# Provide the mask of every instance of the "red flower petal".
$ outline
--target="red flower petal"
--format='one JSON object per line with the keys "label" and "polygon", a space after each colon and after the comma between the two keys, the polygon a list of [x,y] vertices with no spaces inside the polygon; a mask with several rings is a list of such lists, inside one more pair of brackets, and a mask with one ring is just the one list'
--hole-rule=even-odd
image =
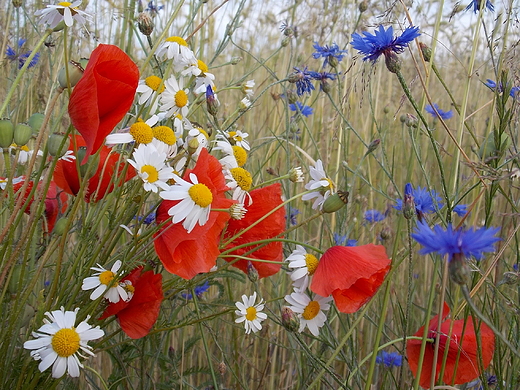
{"label": "red flower petal", "polygon": [[[156,253],[167,270],[172,273],[186,279],[190,279],[199,273],[208,272],[216,263],[216,259],[220,253],[218,245],[221,233],[230,217],[228,213],[223,212],[211,211],[208,221],[202,226],[197,224],[192,231],[188,234],[181,222],[174,224],[170,223],[166,225],[156,234],[154,242]],[[225,184],[225,180],[220,162],[214,157],[208,154],[208,150],[202,149],[194,169],[186,172],[184,179],[188,179],[190,173],[196,174],[199,183],[205,184],[210,190],[213,196],[212,208],[228,209],[235,201],[226,198],[225,193],[228,189]],[[168,214],[168,210],[180,201],[174,201],[164,200],[158,208],[156,220],[159,224],[171,218]]]}
{"label": "red flower petal", "polygon": [[71,94],[68,109],[72,123],[85,140],[87,147],[87,156],[95,153],[103,144],[106,137],[126,114],[132,105],[139,79],[139,71],[135,63],[120,49],[116,46],[100,44],[93,52],[83,75]]}
{"label": "red flower petal", "polygon": [[[225,235],[225,240],[231,238],[263,217],[276,207],[283,203],[282,198],[281,185],[277,183],[266,187],[257,189],[249,192],[253,202],[248,208],[244,218],[240,220],[231,220],[228,225]],[[273,261],[280,263],[269,263],[254,261],[251,262],[258,272],[260,278],[270,276],[276,273],[280,270],[283,259],[282,246],[281,242],[271,242],[250,253],[247,253],[256,247],[255,245],[239,248],[229,253],[229,255],[243,255],[255,259]],[[285,209],[282,207],[234,240],[226,249],[229,249],[244,244],[262,240],[270,239],[280,235],[285,229]],[[235,258],[225,257],[225,260],[229,262],[235,261],[232,265],[247,273],[248,261],[243,259],[238,260]]]}
{"label": "red flower petal", "polygon": [[311,290],[315,293],[325,297],[332,294],[339,311],[346,313],[353,313],[367,303],[378,290],[390,268],[391,262],[388,258],[384,247],[380,245],[369,244],[355,247],[337,246],[329,248],[322,256],[312,279]]}
{"label": "red flower petal", "polygon": [[65,212],[67,207],[67,202],[68,198],[65,192],[59,191],[55,182],[51,181],[46,195],[45,206],[45,215],[47,222],[47,231],[52,232],[57,219],[58,215]]}
{"label": "red flower petal", "polygon": [[[446,384],[462,384],[473,380],[481,374],[478,364],[478,352],[477,335],[473,323],[473,319],[470,315],[466,320],[444,320],[440,328],[439,353],[435,373],[436,382],[441,369],[442,362],[451,325],[453,327],[452,334],[449,341],[448,352],[443,379]],[[492,330],[486,324],[480,323],[480,334],[482,349],[482,357],[484,369],[488,367],[493,356],[495,338]],[[429,343],[426,347],[421,374],[420,383],[421,387],[429,388],[431,380],[434,350],[434,343]],[[408,340],[407,345],[407,356],[410,367],[414,376],[416,376],[422,340]],[[429,323],[429,338],[435,338],[437,334],[439,316],[435,316]],[[424,329],[424,325],[414,336],[422,337]],[[447,304],[443,312],[443,317],[448,316]],[[462,345],[460,342],[463,334]]]}

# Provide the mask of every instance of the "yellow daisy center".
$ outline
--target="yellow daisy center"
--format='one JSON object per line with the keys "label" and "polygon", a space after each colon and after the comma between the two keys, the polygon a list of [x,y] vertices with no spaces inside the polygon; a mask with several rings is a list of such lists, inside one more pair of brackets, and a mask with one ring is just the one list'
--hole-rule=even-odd
{"label": "yellow daisy center", "polygon": [[326,187],[324,188],[328,188],[333,189],[334,187],[334,185],[330,179],[326,178],[322,178],[322,180],[325,180],[330,184]]}
{"label": "yellow daisy center", "polygon": [[147,173],[148,175],[147,179],[146,180],[150,183],[152,183],[158,180],[159,174],[157,170],[154,166],[150,165],[145,165],[141,167],[141,173]]}
{"label": "yellow daisy center", "polygon": [[240,167],[244,166],[247,160],[247,153],[245,149],[239,146],[234,145],[236,146],[232,146],[233,154],[236,160],[239,167]]}
{"label": "yellow daisy center", "polygon": [[183,90],[179,90],[175,95],[175,103],[177,107],[185,107],[188,102],[188,98],[187,94]]}
{"label": "yellow daisy center", "polygon": [[126,284],[125,286],[125,290],[130,293],[134,293],[135,291],[135,287],[131,284]]}
{"label": "yellow daisy center", "polygon": [[61,2],[57,4],[59,5],[57,6],[68,7],[73,3],[69,2]]}
{"label": "yellow daisy center", "polygon": [[207,65],[202,61],[201,60],[197,60],[197,63],[198,67],[202,72],[203,73],[207,73],[209,69]]}
{"label": "yellow daisy center", "polygon": [[234,138],[236,134],[236,132],[234,131],[229,131],[228,134],[228,138],[233,139],[234,139]]}
{"label": "yellow daisy center", "polygon": [[[150,76],[145,79],[145,84],[153,90],[158,92],[159,94],[163,92],[165,88],[164,84],[162,85],[161,86],[162,80],[161,78],[154,75]],[[160,86],[160,91],[159,89]]]}
{"label": "yellow daisy center", "polygon": [[61,357],[68,357],[74,354],[80,347],[80,337],[75,328],[63,328],[56,332],[52,338],[51,344],[54,351]]}
{"label": "yellow daisy center", "polygon": [[302,316],[305,320],[311,320],[317,316],[320,310],[320,306],[318,302],[316,301],[311,301],[305,308],[303,313]]}
{"label": "yellow daisy center", "polygon": [[159,126],[152,128],[153,134],[154,137],[159,140],[171,146],[175,144],[176,142],[176,137],[174,132],[170,127],[166,126]]}
{"label": "yellow daisy center", "polygon": [[206,139],[209,139],[209,135],[208,134],[205,130],[201,128],[197,128],[200,132],[200,133],[204,135]]}
{"label": "yellow daisy center", "polygon": [[255,307],[248,307],[246,310],[246,316],[245,316],[248,321],[253,321],[255,318],[256,320],[257,311]]}
{"label": "yellow daisy center", "polygon": [[305,260],[309,275],[313,275],[317,267],[319,262],[317,258],[313,255],[311,254],[306,254],[305,259]]}
{"label": "yellow daisy center", "polygon": [[251,188],[252,182],[252,177],[250,173],[246,170],[244,168],[238,167],[236,168],[232,168],[230,171],[232,175],[234,180],[236,181],[238,186],[243,190],[247,191]]}
{"label": "yellow daisy center", "polygon": [[25,145],[23,146],[20,147],[20,148],[22,151],[29,152],[29,148]]}
{"label": "yellow daisy center", "polygon": [[110,271],[111,270],[106,270],[99,275],[99,279],[101,283],[102,284],[107,285],[111,284],[111,283],[115,276],[114,272]]}
{"label": "yellow daisy center", "polygon": [[188,192],[189,195],[194,202],[194,203],[203,208],[205,208],[211,205],[213,198],[213,196],[209,188],[205,184],[199,183],[191,186]]}
{"label": "yellow daisy center", "polygon": [[153,138],[153,133],[152,129],[149,125],[144,122],[135,122],[130,128],[130,133],[134,139],[138,143],[147,144],[151,142]]}
{"label": "yellow daisy center", "polygon": [[174,42],[180,45],[185,46],[187,47],[188,45],[186,41],[182,38],[177,36],[173,36],[166,39],[167,42]]}

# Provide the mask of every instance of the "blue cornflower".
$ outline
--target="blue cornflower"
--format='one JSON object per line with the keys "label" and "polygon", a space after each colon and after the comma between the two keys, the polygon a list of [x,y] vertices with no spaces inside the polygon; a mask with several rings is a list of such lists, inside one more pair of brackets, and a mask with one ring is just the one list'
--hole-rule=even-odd
{"label": "blue cornflower", "polygon": [[289,218],[290,223],[294,226],[298,224],[297,217],[298,214],[302,214],[301,213],[298,209],[290,207],[289,208],[289,212],[287,216],[286,214],[286,218]]}
{"label": "blue cornflower", "polygon": [[394,367],[400,367],[402,364],[402,357],[399,353],[395,352],[390,352],[382,351],[377,355],[376,359],[376,363],[378,364],[382,364],[388,368]]}
{"label": "blue cornflower", "polygon": [[[19,52],[14,48],[7,46],[6,53],[6,57],[11,61],[18,61],[18,69],[21,69],[24,65],[26,61],[31,54],[31,50],[23,53]],[[35,66],[38,62],[40,56],[37,52],[31,61],[28,66],[28,68]],[[19,39],[17,46],[18,50],[21,51],[23,45],[24,45],[27,39]]]}
{"label": "blue cornflower", "polygon": [[147,8],[144,10],[150,12],[154,17],[158,12],[158,11],[162,10],[165,7],[162,5],[156,5],[155,6],[154,1],[150,1],[148,4]]}
{"label": "blue cornflower", "polygon": [[309,106],[307,106],[298,101],[297,100],[296,104],[289,104],[289,109],[292,111],[296,111],[300,113],[304,116],[307,117],[313,114],[313,108]]}
{"label": "blue cornflower", "polygon": [[364,214],[364,219],[369,223],[374,223],[379,222],[385,219],[386,215],[382,213],[377,210],[366,210]]}
{"label": "blue cornflower", "polygon": [[[210,288],[209,282],[207,280],[204,284],[197,286],[194,289],[195,295],[199,298],[201,298],[204,293]],[[190,293],[181,293],[181,296],[184,298],[189,300],[193,298],[192,294]]]}
{"label": "blue cornflower", "polygon": [[467,205],[463,204],[461,205],[457,205],[453,208],[453,212],[455,212],[459,217],[463,217],[467,212]]}
{"label": "blue cornflower", "polygon": [[[488,78],[484,84],[489,88],[494,91],[498,88],[499,93],[503,93],[504,89],[501,83],[499,81],[498,87],[496,82]],[[516,98],[520,91],[520,87],[516,86],[514,87],[513,87],[509,90],[509,94],[511,97]]]}
{"label": "blue cornflower", "polygon": [[348,50],[340,50],[338,44],[333,43],[330,47],[326,45],[321,47],[316,41],[313,46],[315,48],[316,52],[313,53],[313,58],[317,59],[321,57],[325,58],[323,65],[324,68],[328,63],[334,68],[337,66],[338,62],[342,61],[344,54]]}
{"label": "blue cornflower", "polygon": [[336,79],[336,74],[328,72],[322,72],[310,71],[309,73],[311,77],[315,80],[319,81],[323,83],[326,82],[327,79],[334,80]]}
{"label": "blue cornflower", "polygon": [[295,72],[290,75],[288,79],[290,83],[291,82],[296,84],[298,96],[302,96],[305,93],[311,93],[311,91],[315,89],[311,81],[312,79],[311,72],[308,71],[306,66],[303,70],[296,67],[294,67]]}
{"label": "blue cornflower", "polygon": [[351,45],[362,54],[366,56],[362,59],[365,61],[370,59],[374,64],[382,53],[386,57],[393,53],[397,54],[403,52],[410,42],[412,41],[420,35],[418,27],[411,26],[406,28],[400,36],[394,38],[392,25],[385,31],[384,27],[380,25],[373,35],[367,32],[363,32],[364,37],[357,33],[352,34],[352,40]]}
{"label": "blue cornflower", "polygon": [[450,119],[453,115],[453,111],[452,110],[446,111],[441,110],[439,107],[435,102],[433,105],[437,112],[433,109],[431,105],[428,104],[425,108],[426,112],[427,112],[432,115],[433,118],[441,117],[444,120]]}
{"label": "blue cornflower", "polygon": [[[478,13],[480,9],[482,0],[473,0],[466,8],[465,10],[468,10],[472,8],[473,6],[473,9],[474,13]],[[486,0],[486,4],[483,10],[488,9],[492,12],[494,12],[494,6],[491,2],[490,0]]]}
{"label": "blue cornflower", "polygon": [[[417,187],[415,190],[409,182],[405,187],[405,195],[410,195],[413,199],[415,206],[415,210],[418,216],[421,218],[423,214],[429,214],[441,209],[443,206],[442,199],[435,190],[428,191],[426,188]],[[397,205],[393,207],[397,210],[402,210],[403,206],[403,199],[396,199]]]}
{"label": "blue cornflower", "polygon": [[433,230],[424,222],[419,222],[415,231],[411,236],[424,247],[419,252],[420,254],[437,253],[442,256],[447,255],[450,262],[455,254],[462,254],[467,258],[472,256],[479,261],[483,256],[484,252],[495,252],[494,243],[501,239],[495,236],[499,230],[498,228],[487,228],[483,227],[479,229],[469,228],[468,230],[461,228],[454,230],[450,223],[445,230],[439,225],[434,225]]}
{"label": "blue cornflower", "polygon": [[337,233],[333,234],[334,245],[339,246],[356,246],[357,244],[357,240],[353,239],[347,239],[347,235],[341,235]]}

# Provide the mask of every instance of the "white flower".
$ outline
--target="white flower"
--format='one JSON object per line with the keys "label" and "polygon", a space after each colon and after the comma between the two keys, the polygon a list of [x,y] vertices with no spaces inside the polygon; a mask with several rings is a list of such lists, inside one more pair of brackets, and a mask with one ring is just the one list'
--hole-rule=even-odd
{"label": "white flower", "polygon": [[236,319],[234,323],[240,323],[244,322],[245,326],[246,334],[250,334],[251,331],[256,332],[262,329],[261,322],[267,318],[267,314],[260,312],[264,309],[263,298],[259,303],[255,305],[256,297],[256,292],[254,292],[252,296],[248,297],[246,295],[242,295],[242,302],[236,302],[235,305],[239,309],[235,311],[235,314],[240,317]]}
{"label": "white flower", "polygon": [[[17,177],[14,177],[12,180],[12,185],[18,184],[23,182],[25,180],[25,176],[21,176]],[[0,189],[5,190],[6,188],[8,179],[6,178],[0,178]]]}
{"label": "white flower", "polygon": [[121,286],[116,278],[116,275],[122,264],[121,260],[117,260],[109,271],[105,269],[98,264],[98,267],[91,267],[92,270],[97,271],[94,276],[85,278],[82,285],[82,290],[89,290],[94,289],[90,296],[90,300],[95,300],[104,294],[104,298],[108,299],[112,303],[117,303],[120,299],[127,300],[128,296],[126,290]]}
{"label": "white flower", "polygon": [[36,331],[32,333],[35,339],[24,342],[24,348],[32,350],[30,355],[36,360],[41,360],[38,368],[42,372],[49,368],[52,364],[52,378],[60,378],[67,372],[72,377],[79,377],[80,373],[79,368],[84,366],[79,362],[79,356],[84,357],[80,352],[93,356],[95,356],[87,342],[102,337],[105,333],[98,326],[94,328],[87,323],[90,316],[76,326],[76,316],[79,309],[72,311],[65,311],[62,306],[61,310],[57,310],[44,313],[50,319],[44,319],[45,324]]}
{"label": "white flower", "polygon": [[166,152],[159,152],[154,144],[140,144],[137,149],[135,149],[132,155],[133,159],[128,159],[128,163],[133,166],[144,183],[144,187],[145,191],[151,191],[157,193],[159,189],[168,190],[170,186],[166,183],[169,179],[173,179],[176,175],[174,173],[172,168],[166,164]]}
{"label": "white flower", "polygon": [[184,88],[184,79],[176,80],[175,76],[171,76],[165,83],[166,90],[161,95],[161,102],[160,111],[165,113],[165,117],[171,117],[179,113],[182,117],[186,117],[188,113],[188,103],[189,105],[188,94],[189,90]]}
{"label": "white flower", "polygon": [[[184,70],[181,73],[182,76],[192,76],[196,77],[196,82],[193,91],[198,94],[201,93],[206,93],[207,87],[210,86],[214,91],[215,87],[214,81],[215,77],[212,73],[208,73],[208,66],[204,62],[200,60],[196,60],[196,62],[192,63]],[[215,98],[217,99],[215,94]]]}
{"label": "white flower", "polygon": [[[235,167],[237,168],[225,169],[223,171],[224,176],[227,181],[226,184],[232,191],[233,189],[232,199],[237,201],[246,207],[250,206],[253,202],[251,197],[248,191],[250,190],[252,183],[252,177],[250,173],[245,169],[240,167]],[[248,200],[246,205],[246,199]]]}
{"label": "white flower", "polygon": [[138,100],[138,104],[143,105],[146,107],[151,105],[150,113],[156,113],[159,101],[159,96],[165,89],[165,85],[161,85],[162,79],[156,76],[152,75],[143,80],[139,80],[139,83],[136,92],[141,94]]}
{"label": "white flower", "polygon": [[295,168],[292,168],[289,172],[289,179],[293,182],[303,182],[304,178],[303,173],[300,166]]}
{"label": "white flower", "polygon": [[188,47],[187,43],[183,38],[175,36],[167,38],[164,42],[159,45],[156,51],[156,56],[160,58],[164,58],[165,57],[173,61],[174,70],[178,72],[179,71],[192,64],[197,63],[197,60],[192,50]]}
{"label": "white flower", "polygon": [[316,198],[312,206],[313,209],[321,209],[322,206],[326,199],[330,196],[334,186],[331,180],[327,178],[326,174],[324,170],[322,160],[317,160],[315,167],[310,167],[310,174],[312,178],[304,187],[308,190],[319,190],[303,195],[301,200],[308,200]]}
{"label": "white flower", "polygon": [[227,132],[227,137],[231,140],[232,140],[234,144],[243,148],[248,151],[250,150],[250,146],[246,140],[249,134],[241,131],[239,130],[235,130],[237,131],[231,131]]}
{"label": "white flower", "polygon": [[289,268],[293,269],[294,271],[290,273],[291,280],[295,283],[292,284],[301,291],[305,290],[308,285],[309,276],[313,275],[318,265],[318,259],[314,255],[307,253],[304,247],[300,245],[297,245],[295,250],[287,258]]}
{"label": "white flower", "polygon": [[330,297],[323,297],[316,295],[311,299],[308,295],[301,292],[296,291],[289,295],[285,296],[285,300],[291,305],[290,308],[293,312],[297,313],[300,320],[300,325],[299,332],[301,333],[307,326],[310,332],[315,336],[319,336],[319,330],[326,322],[327,318],[323,311],[330,308],[329,302],[334,298]]}
{"label": "white flower", "polygon": [[[34,152],[34,150],[29,150],[29,148],[25,145],[20,147],[18,157],[18,163],[20,164],[24,164],[28,162]],[[40,150],[38,150],[37,153],[38,156],[43,156],[43,152]]]}
{"label": "white flower", "polygon": [[122,132],[110,134],[105,138],[105,143],[109,145],[120,144],[124,144],[134,142],[141,144],[150,144],[153,138],[153,132],[152,127],[159,121],[160,117],[158,115],[154,115],[145,122],[139,120],[133,124],[128,128],[123,129]]}
{"label": "white flower", "polygon": [[35,12],[35,16],[41,16],[40,23],[42,24],[46,23],[49,24],[50,28],[55,28],[62,20],[69,27],[73,25],[74,20],[75,20],[82,25],[85,25],[86,19],[90,19],[90,15],[83,11],[76,8],[83,2],[79,0],[72,3],[66,2],[61,2],[56,5],[47,5],[45,9],[39,10]]}
{"label": "white flower", "polygon": [[246,96],[249,99],[251,99],[254,94],[254,90],[253,89],[255,85],[255,81],[253,80],[248,80],[247,82],[243,83],[241,87],[242,91]]}
{"label": "white flower", "polygon": [[67,150],[63,156],[58,159],[67,162],[73,162],[75,159],[76,161],[76,156],[75,156],[73,151],[71,150]]}
{"label": "white flower", "polygon": [[[139,227],[138,231],[134,234],[134,232],[128,226],[121,224],[122,225],[118,225],[122,228],[132,236],[132,237],[135,236],[139,237],[142,233],[142,227]],[[122,281],[121,285],[123,283]]]}
{"label": "white flower", "polygon": [[217,139],[215,142],[216,146],[214,146],[212,150],[219,150],[223,152],[224,156],[218,160],[224,168],[230,169],[238,167],[237,159],[234,155],[234,152],[231,144],[226,140],[218,140],[218,138],[223,138],[223,136],[217,135]]}
{"label": "white flower", "polygon": [[250,100],[246,97],[245,97],[240,101],[239,105],[239,109],[241,110],[245,110],[249,109],[249,108],[252,104]]}
{"label": "white flower", "polygon": [[168,213],[172,218],[172,223],[178,223],[184,220],[183,226],[189,234],[198,222],[201,227],[208,221],[213,197],[211,190],[204,184],[198,182],[198,178],[194,173],[190,173],[189,178],[190,182],[183,179],[177,176],[173,179],[177,182],[169,188],[169,190],[160,192],[160,197],[167,200],[179,200],[181,201],[169,209]]}

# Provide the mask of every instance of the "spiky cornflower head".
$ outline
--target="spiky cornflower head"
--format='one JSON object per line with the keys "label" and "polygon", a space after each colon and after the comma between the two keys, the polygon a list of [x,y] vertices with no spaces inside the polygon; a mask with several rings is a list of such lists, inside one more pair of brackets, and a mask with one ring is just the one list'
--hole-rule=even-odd
{"label": "spiky cornflower head", "polygon": [[[415,207],[415,211],[420,221],[424,214],[431,214],[440,209],[444,206],[442,202],[442,197],[439,196],[435,190],[428,191],[426,187],[422,188],[420,186],[415,189],[413,187],[409,182],[405,187],[405,194],[412,197]],[[403,207],[404,203],[402,199],[396,199],[397,205],[393,207],[397,210],[404,210]]]}
{"label": "spiky cornflower head", "polygon": [[298,214],[301,214],[300,210],[297,209],[292,207],[288,206],[288,211],[286,215],[286,219],[289,219],[290,223],[294,226],[298,224],[297,217]]}
{"label": "spiky cornflower head", "polygon": [[329,302],[334,298],[330,297],[322,297],[316,294],[313,295],[312,300],[306,293],[295,291],[292,294],[285,296],[285,300],[292,306],[288,307],[295,313],[297,313],[300,320],[300,326],[298,330],[301,333],[307,326],[312,334],[317,337],[319,336],[319,329],[326,323],[327,317],[322,311],[329,310],[330,306]]}
{"label": "spiky cornflower head", "polygon": [[377,355],[376,360],[376,364],[381,364],[388,368],[395,367],[400,367],[402,364],[402,355],[396,352],[390,352],[382,351]]}
{"label": "spiky cornflower head", "polygon": [[391,25],[386,31],[381,24],[378,29],[375,30],[374,34],[363,32],[364,37],[357,33],[352,34],[352,40],[351,45],[362,54],[364,55],[363,59],[364,61],[369,60],[375,63],[382,53],[387,59],[393,54],[397,54],[402,53],[409,43],[420,35],[418,27],[408,26],[400,36],[394,37],[393,27]]}
{"label": "spiky cornflower head", "polygon": [[55,5],[47,5],[45,9],[39,10],[35,12],[35,16],[41,16],[40,23],[42,24],[46,23],[49,24],[50,28],[55,28],[63,20],[66,26],[71,27],[74,21],[75,20],[83,26],[86,22],[86,19],[90,18],[90,15],[76,7],[81,6],[82,0],[78,0],[72,3],[68,2],[60,2]]}
{"label": "spiky cornflower head", "polygon": [[452,211],[458,215],[459,217],[463,217],[467,212],[467,205],[465,204],[460,204],[453,207]]}
{"label": "spiky cornflower head", "polygon": [[169,190],[170,186],[167,184],[168,180],[175,178],[176,176],[172,168],[168,165],[166,163],[167,154],[163,151],[159,151],[154,144],[140,144],[137,149],[135,149],[132,155],[132,159],[128,159],[128,163],[133,166],[144,183],[144,191],[151,191],[156,193],[160,190]]}
{"label": "spiky cornflower head", "polygon": [[369,223],[374,223],[382,221],[386,218],[386,215],[377,210],[374,209],[365,211],[364,215],[364,219]]}
{"label": "spiky cornflower head", "polygon": [[[17,47],[13,48],[8,45],[5,54],[7,59],[11,61],[18,61],[18,69],[21,69],[32,52],[30,50],[22,53],[22,47],[27,40],[22,38],[18,40]],[[29,62],[28,68],[34,67],[38,62],[40,57],[40,53],[36,53],[32,60]]]}
{"label": "spiky cornflower head", "polygon": [[102,337],[105,333],[98,326],[94,328],[88,324],[89,316],[83,321],[76,326],[76,317],[79,309],[72,311],[65,311],[63,307],[60,308],[62,309],[44,313],[49,318],[44,320],[44,325],[32,334],[36,339],[24,342],[24,348],[32,350],[30,355],[36,360],[41,360],[38,367],[41,372],[46,371],[52,364],[52,378],[61,378],[66,372],[72,377],[79,377],[80,373],[79,368],[84,366],[79,362],[79,357],[84,357],[80,352],[93,356],[95,356],[87,342]]}
{"label": "spiky cornflower head", "polygon": [[[473,0],[465,9],[466,11],[471,9],[472,7],[475,14],[479,12],[481,7],[481,4],[483,0]],[[482,10],[485,10],[487,9],[494,13],[494,6],[491,2],[490,0],[486,0],[486,3]]]}
{"label": "spiky cornflower head", "polygon": [[150,13],[154,18],[158,13],[158,12],[164,8],[164,6],[162,5],[155,5],[153,0],[151,2],[150,0],[145,11],[150,12]]}
{"label": "spiky cornflower head", "polygon": [[310,190],[317,190],[310,193],[302,195],[302,201],[310,200],[316,198],[312,206],[313,209],[321,209],[326,199],[331,195],[334,188],[334,185],[330,179],[328,179],[323,167],[323,164],[321,160],[317,160],[315,166],[310,168],[310,174],[312,179],[305,185],[305,189]]}
{"label": "spiky cornflower head", "polygon": [[[434,102],[433,107],[429,104],[425,106],[425,111],[432,115],[433,118],[441,118],[444,120],[450,119],[453,115],[453,111],[452,110],[446,111],[444,111],[435,103]],[[433,108],[434,106],[435,110]]]}
{"label": "spiky cornflower head", "polygon": [[120,299],[127,300],[128,296],[126,290],[118,283],[117,274],[123,263],[118,259],[113,265],[110,270],[104,269],[101,265],[97,264],[97,267],[91,267],[92,270],[97,271],[94,276],[88,277],[83,280],[82,289],[83,291],[95,289],[90,296],[90,300],[95,300],[104,294],[104,297],[112,303],[116,303],[120,301]]}
{"label": "spiky cornflower head", "polygon": [[255,333],[262,329],[261,322],[267,318],[266,314],[261,312],[264,308],[263,299],[261,299],[259,303],[255,305],[256,297],[256,292],[254,292],[252,296],[242,295],[242,302],[236,302],[235,306],[239,309],[234,312],[238,317],[235,321],[235,323],[240,323],[244,322],[246,334],[250,334],[251,330]]}
{"label": "spiky cornflower head", "polygon": [[338,233],[334,233],[333,235],[334,245],[337,246],[356,246],[357,244],[357,240],[353,239],[349,239],[348,240],[347,235],[341,235]]}
{"label": "spiky cornflower head", "polygon": [[288,76],[288,81],[291,83],[296,83],[297,93],[299,97],[306,93],[311,94],[311,91],[315,89],[311,81],[312,79],[311,72],[307,70],[307,67],[301,69],[294,67],[295,72]]}
{"label": "spiky cornflower head", "polygon": [[485,252],[494,252],[495,248],[494,244],[501,239],[495,236],[498,232],[500,228],[487,228],[483,227],[478,229],[472,228],[467,229],[463,228],[454,229],[450,223],[445,230],[439,225],[435,225],[432,230],[426,222],[419,222],[415,231],[411,236],[424,247],[418,252],[421,254],[436,253],[442,256],[447,255],[450,262],[455,255],[460,254],[467,258],[472,257],[478,260],[482,259]]}
{"label": "spiky cornflower head", "polygon": [[316,51],[312,54],[315,59],[321,58],[325,58],[323,65],[325,68],[328,63],[331,67],[336,68],[338,64],[343,58],[347,50],[340,50],[338,44],[334,43],[329,47],[328,45],[322,46],[319,45],[318,42],[314,42],[313,46]]}
{"label": "spiky cornflower head", "polygon": [[[504,89],[501,82],[498,83],[498,87],[496,82],[488,78],[484,84],[489,88],[494,91],[498,88],[498,93],[503,93]],[[518,95],[520,91],[520,87],[516,86],[510,89],[508,93],[511,97],[516,98]],[[507,90],[511,86],[506,86]]]}
{"label": "spiky cornflower head", "polygon": [[289,104],[289,108],[291,111],[295,111],[300,114],[306,117],[307,117],[313,114],[313,108],[309,106],[307,106],[298,101],[297,100],[296,104]]}

